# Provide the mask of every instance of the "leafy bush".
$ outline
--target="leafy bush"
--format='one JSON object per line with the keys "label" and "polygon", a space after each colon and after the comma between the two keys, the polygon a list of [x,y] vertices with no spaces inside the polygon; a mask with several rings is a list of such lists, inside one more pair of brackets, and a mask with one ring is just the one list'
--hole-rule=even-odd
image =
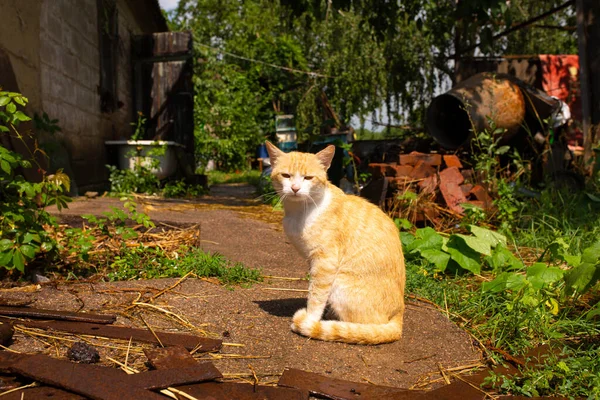
{"label": "leafy bush", "polygon": [[167,182],[164,186],[161,193],[164,197],[170,198],[181,197],[195,197],[204,195],[208,192],[206,188],[200,185],[190,185],[185,182],[186,181],[180,180],[175,181]]}
{"label": "leafy bush", "polygon": [[110,191],[115,194],[138,193],[151,194],[158,193],[160,186],[160,182],[156,175],[152,173],[150,169],[142,165],[138,165],[132,170],[121,170],[115,166],[107,165],[110,174],[109,179],[111,186]]}
{"label": "leafy bush", "polygon": [[[56,226],[55,220],[43,208],[54,204],[60,209],[66,206],[71,199],[65,195],[69,190],[70,182],[69,177],[60,171],[47,176],[38,164],[37,166],[43,176],[42,181],[37,183],[29,182],[18,172],[23,169],[32,167],[32,163],[24,159],[18,154],[0,146],[0,266],[10,270],[15,269],[24,273],[25,266],[41,253],[51,256],[55,255],[56,241],[49,233],[48,226]],[[17,128],[20,122],[31,120],[23,112],[18,110],[18,105],[23,106],[27,105],[27,98],[17,93],[12,92],[0,91],[0,133],[12,135],[21,140],[26,147],[27,145]],[[34,151],[28,148],[33,157]]]}

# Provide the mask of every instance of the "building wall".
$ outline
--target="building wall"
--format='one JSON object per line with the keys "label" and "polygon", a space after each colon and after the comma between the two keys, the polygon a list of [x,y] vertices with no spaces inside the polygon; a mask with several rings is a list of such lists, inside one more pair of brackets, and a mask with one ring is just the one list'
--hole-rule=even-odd
{"label": "building wall", "polygon": [[[3,0],[0,3],[0,14],[2,22],[0,24],[0,48],[9,55],[13,71],[16,77],[19,89],[29,99],[30,109],[35,109],[39,108],[41,101],[39,88],[40,84],[39,69],[40,27],[39,20],[41,1]],[[0,75],[0,86],[2,86],[2,79]]]}
{"label": "building wall", "polygon": [[132,129],[130,123],[134,114],[132,107],[131,60],[130,51],[131,35],[142,33],[126,0],[117,1],[119,30],[117,86],[118,99],[121,105],[114,113],[101,113],[98,86],[100,82],[100,60],[97,0],[43,0],[41,5],[39,39],[40,44],[41,108],[52,118],[56,118],[62,130],[57,136],[69,152],[72,173],[80,194],[87,190],[105,189],[108,176],[106,167],[107,157],[104,141],[129,137]]}

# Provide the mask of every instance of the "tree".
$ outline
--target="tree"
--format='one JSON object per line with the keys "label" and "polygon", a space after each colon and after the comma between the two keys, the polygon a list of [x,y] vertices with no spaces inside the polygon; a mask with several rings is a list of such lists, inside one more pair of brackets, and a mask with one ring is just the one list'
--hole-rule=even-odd
{"label": "tree", "polygon": [[573,52],[576,47],[574,35],[568,28],[573,22],[574,10],[568,7],[520,30],[497,38],[504,31],[561,4],[563,0],[511,0],[404,0],[400,2],[372,0],[180,0],[179,7],[169,16],[175,29],[193,30],[199,57],[196,69],[198,135],[204,153],[219,159],[224,167],[241,167],[247,154],[273,130],[272,122],[274,113],[293,113],[297,115],[297,124],[302,140],[318,133],[323,121],[320,101],[325,95],[343,125],[356,115],[363,120],[385,105],[388,115],[397,123],[423,127],[424,111],[437,90],[453,79],[455,62],[458,56]]}

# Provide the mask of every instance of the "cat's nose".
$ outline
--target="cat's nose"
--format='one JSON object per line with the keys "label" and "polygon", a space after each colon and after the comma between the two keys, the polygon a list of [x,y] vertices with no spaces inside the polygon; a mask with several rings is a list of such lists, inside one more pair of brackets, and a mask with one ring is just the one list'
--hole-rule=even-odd
{"label": "cat's nose", "polygon": [[298,186],[292,185],[291,188],[294,193],[297,193],[300,189],[300,187]]}

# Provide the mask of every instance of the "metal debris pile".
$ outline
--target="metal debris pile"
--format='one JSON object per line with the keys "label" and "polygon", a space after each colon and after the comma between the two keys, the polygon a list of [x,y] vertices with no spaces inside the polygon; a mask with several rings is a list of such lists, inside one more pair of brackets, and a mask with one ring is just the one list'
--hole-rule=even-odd
{"label": "metal debris pile", "polygon": [[492,199],[485,187],[477,182],[476,173],[470,168],[465,168],[458,157],[452,154],[445,154],[412,152],[408,154],[399,154],[399,163],[369,163],[369,170],[373,179],[369,185],[363,189],[363,195],[373,202],[414,223],[426,221],[435,226],[441,226],[443,218],[460,218],[465,214],[464,205],[469,204],[484,210],[491,210],[493,206]]}

